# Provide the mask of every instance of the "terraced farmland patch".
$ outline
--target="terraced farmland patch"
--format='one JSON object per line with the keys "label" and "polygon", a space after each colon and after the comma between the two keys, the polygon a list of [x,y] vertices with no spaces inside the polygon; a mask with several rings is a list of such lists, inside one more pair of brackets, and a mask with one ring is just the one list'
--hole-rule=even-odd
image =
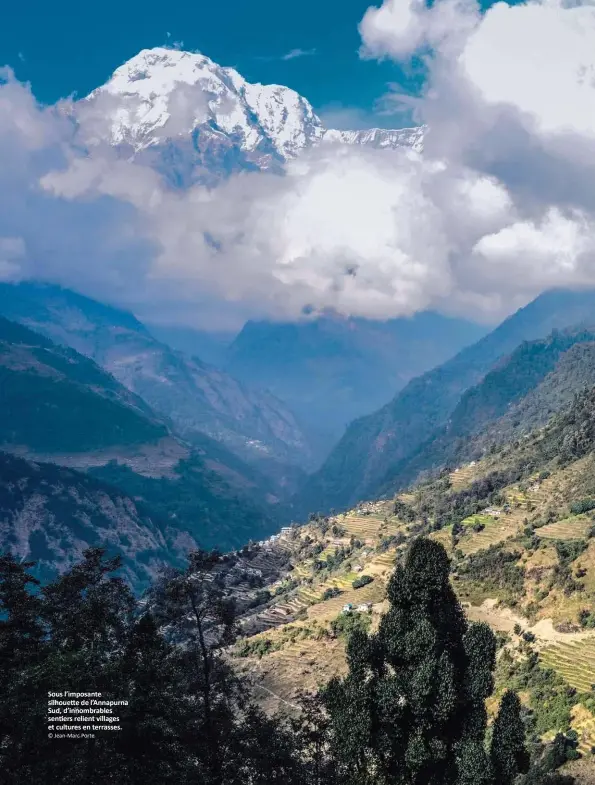
{"label": "terraced farmland patch", "polygon": [[348,515],[347,517],[338,519],[338,524],[345,527],[349,536],[352,535],[358,539],[365,541],[373,541],[377,539],[381,532],[386,535],[395,534],[399,531],[399,525],[395,522],[384,523],[384,519],[372,516],[362,516]]}
{"label": "terraced farmland patch", "polygon": [[592,521],[583,515],[575,515],[554,523],[548,524],[535,530],[535,534],[541,538],[555,540],[563,540],[584,539],[593,524]]}
{"label": "terraced farmland patch", "polygon": [[466,487],[472,483],[478,473],[478,464],[467,464],[467,465],[454,470],[449,476],[451,484],[452,490],[459,490]]}
{"label": "terraced farmland patch", "polygon": [[[522,527],[522,520],[517,515],[510,515],[506,516],[495,517],[487,516],[471,516],[472,518],[479,517],[484,525],[484,529],[476,533],[472,529],[467,531],[464,536],[460,539],[458,547],[467,555],[490,547],[517,535],[520,531]],[[470,527],[466,519],[463,523],[466,528]]]}
{"label": "terraced farmland patch", "polygon": [[580,692],[591,692],[591,685],[595,684],[595,635],[584,639],[557,643],[542,649],[540,656],[543,663],[558,672],[569,684]]}
{"label": "terraced farmland patch", "polygon": [[[294,703],[300,691],[314,691],[335,675],[344,675],[346,668],[344,640],[339,639],[321,642],[312,640],[296,641],[283,649],[266,656],[259,660],[250,658],[241,664],[241,668],[249,675],[255,689],[255,696],[265,710],[273,711],[277,710],[290,711],[296,708]],[[321,654],[321,646],[324,646],[324,655]]]}
{"label": "terraced farmland patch", "polygon": [[312,619],[333,618],[340,613],[344,605],[350,603],[355,606],[361,603],[375,603],[380,602],[384,599],[385,591],[384,583],[377,578],[373,582],[359,589],[352,589],[351,587],[339,596],[319,603],[308,608],[308,618]]}
{"label": "terraced farmland patch", "polygon": [[579,704],[573,708],[572,715],[572,727],[579,733],[579,752],[586,757],[591,755],[591,750],[595,745],[595,719],[585,706]]}
{"label": "terraced farmland patch", "polygon": [[452,550],[452,524],[437,531],[432,532],[429,536],[429,538],[435,541],[440,543],[444,546],[449,554]]}

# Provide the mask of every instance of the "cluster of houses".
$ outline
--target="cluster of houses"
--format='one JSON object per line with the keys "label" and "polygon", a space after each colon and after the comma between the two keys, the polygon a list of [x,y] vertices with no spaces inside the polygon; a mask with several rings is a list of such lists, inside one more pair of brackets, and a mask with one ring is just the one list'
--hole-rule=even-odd
{"label": "cluster of houses", "polygon": [[360,604],[355,607],[350,603],[346,603],[342,609],[342,613],[350,613],[354,611],[361,612],[371,612],[372,608],[372,603],[364,603]]}

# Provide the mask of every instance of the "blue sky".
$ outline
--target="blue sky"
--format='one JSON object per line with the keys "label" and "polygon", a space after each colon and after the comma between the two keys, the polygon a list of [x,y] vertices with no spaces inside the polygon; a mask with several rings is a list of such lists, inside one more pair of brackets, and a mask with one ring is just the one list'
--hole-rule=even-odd
{"label": "blue sky", "polygon": [[[378,116],[372,117],[377,99],[386,92],[388,83],[396,82],[413,91],[419,83],[419,76],[406,74],[391,62],[362,61],[358,56],[359,38],[357,26],[370,2],[366,0],[305,0],[288,5],[275,0],[228,0],[224,3],[197,1],[190,3],[129,0],[118,3],[91,4],[74,0],[57,0],[53,3],[39,0],[7,5],[0,31],[0,64],[12,66],[20,80],[30,82],[38,99],[47,103],[75,92],[82,96],[106,80],[116,67],[143,48],[183,41],[183,48],[203,52],[221,65],[235,66],[249,81],[274,82],[290,86],[309,99],[318,111],[332,111],[332,116],[345,127],[364,126],[372,122],[389,127],[399,118]],[[347,109],[352,110],[338,119],[335,110]],[[296,56],[298,50],[313,53]]]}

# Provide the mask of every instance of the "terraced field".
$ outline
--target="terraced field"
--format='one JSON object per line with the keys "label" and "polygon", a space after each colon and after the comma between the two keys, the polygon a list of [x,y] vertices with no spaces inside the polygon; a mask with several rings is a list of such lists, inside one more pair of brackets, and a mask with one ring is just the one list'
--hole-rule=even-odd
{"label": "terraced field", "polygon": [[348,536],[353,536],[369,544],[374,544],[380,535],[386,536],[390,536],[395,534],[401,530],[403,525],[393,519],[385,523],[383,518],[370,515],[363,516],[349,515],[344,518],[337,519],[337,523],[342,526],[347,530]]}
{"label": "terraced field", "polygon": [[437,531],[432,532],[429,536],[431,539],[442,544],[450,555],[452,548],[452,524]]}
{"label": "terraced field", "polygon": [[371,583],[358,589],[354,589],[350,588],[346,590],[339,596],[319,603],[308,608],[307,614],[309,619],[315,619],[334,618],[339,614],[345,604],[350,603],[355,606],[361,603],[375,603],[380,602],[384,599],[385,591],[384,582],[377,578]]}
{"label": "terraced field", "polygon": [[475,478],[478,472],[478,464],[469,464],[454,470],[449,476],[452,489],[457,491],[468,486]]}
{"label": "terraced field", "polygon": [[540,656],[543,663],[554,669],[573,687],[582,692],[591,692],[591,685],[595,684],[595,635],[585,639],[568,642],[559,642],[547,647],[542,650]]}
{"label": "terraced field", "polygon": [[583,515],[575,515],[554,523],[536,529],[535,534],[542,539],[563,540],[584,539],[593,524],[592,521]]}
{"label": "terraced field", "polygon": [[578,748],[582,755],[588,758],[592,756],[591,749],[595,747],[595,718],[581,703],[573,708],[572,717],[572,727],[579,733],[579,744]]}
{"label": "terraced field", "polygon": [[[259,702],[265,710],[291,712],[295,709],[295,699],[300,691],[313,691],[326,682],[334,675],[343,675],[346,670],[346,665],[343,640],[325,640],[323,644],[314,640],[305,640],[297,641],[278,651],[264,657],[260,660],[249,658],[240,664],[241,669],[249,673]],[[321,656],[321,645],[324,645],[324,656]]]}
{"label": "terraced field", "polygon": [[521,531],[523,525],[521,514],[512,513],[495,517],[485,515],[471,516],[462,523],[467,528],[471,528],[476,521],[484,524],[484,529],[478,532],[468,531],[461,537],[458,547],[466,554],[470,554],[502,542],[516,535]]}

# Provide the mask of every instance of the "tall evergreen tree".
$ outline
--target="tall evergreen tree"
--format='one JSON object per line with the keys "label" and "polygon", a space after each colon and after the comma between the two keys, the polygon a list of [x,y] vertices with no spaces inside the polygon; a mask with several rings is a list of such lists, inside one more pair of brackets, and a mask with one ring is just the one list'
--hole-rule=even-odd
{"label": "tall evergreen tree", "polygon": [[525,733],[521,713],[521,705],[517,694],[509,690],[503,696],[494,725],[490,754],[496,782],[500,785],[512,785],[518,775],[528,771],[530,761],[528,752],[525,746]]}
{"label": "tall evergreen tree", "polygon": [[417,539],[409,548],[404,565],[397,566],[388,586],[389,609],[382,619],[377,634],[369,635],[359,631],[351,637],[348,646],[349,674],[343,679],[333,679],[323,695],[331,720],[332,742],[346,782],[387,785],[475,785],[492,782],[490,762],[484,747],[487,720],[484,702],[493,689],[492,673],[495,661],[496,640],[487,625],[469,625],[449,582],[449,561],[443,546],[429,539]]}

